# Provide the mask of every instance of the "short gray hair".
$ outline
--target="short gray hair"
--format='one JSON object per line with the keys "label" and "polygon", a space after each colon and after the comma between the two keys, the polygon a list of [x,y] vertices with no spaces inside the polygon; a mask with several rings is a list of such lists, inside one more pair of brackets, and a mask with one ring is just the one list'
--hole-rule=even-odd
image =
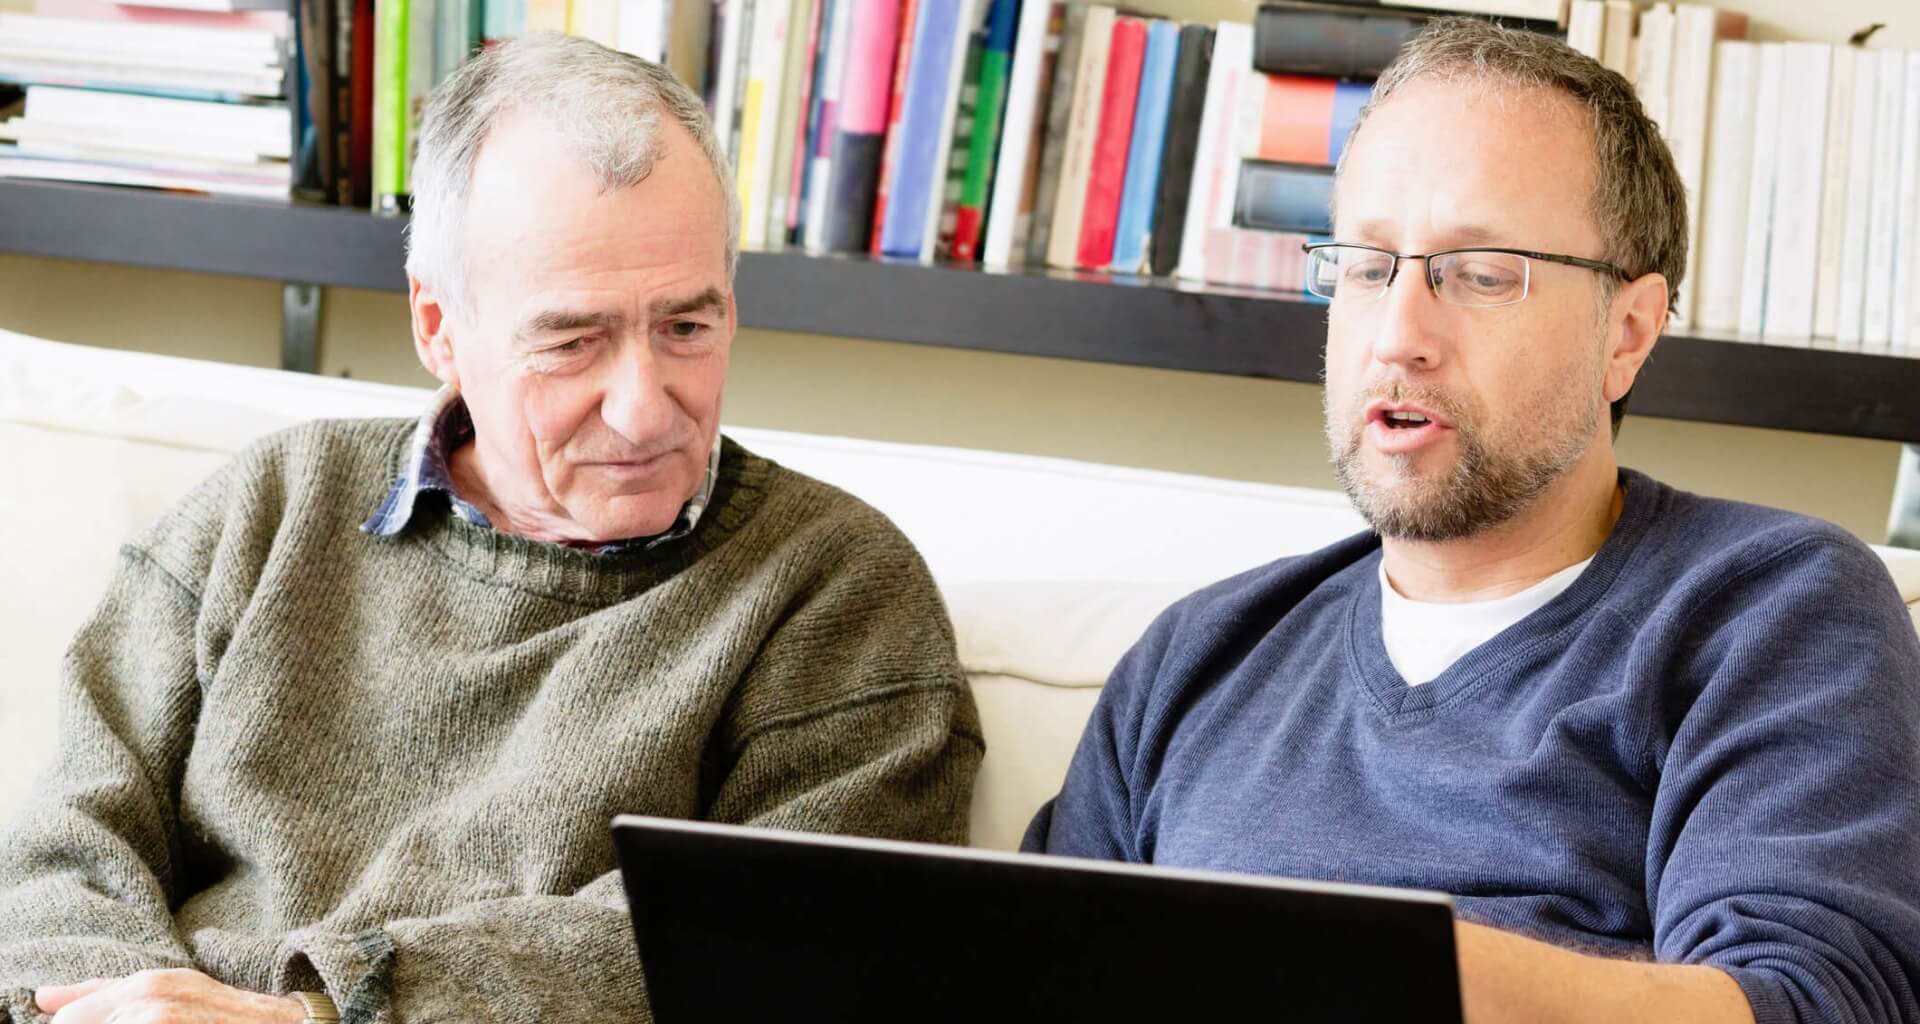
{"label": "short gray hair", "polygon": [[[1593,136],[1596,173],[1588,208],[1603,237],[1602,258],[1624,269],[1632,278],[1656,272],[1665,276],[1672,304],[1686,272],[1688,245],[1687,196],[1669,149],[1626,78],[1547,35],[1502,27],[1477,18],[1449,17],[1435,19],[1381,74],[1370,100],[1356,119],[1355,137],[1370,113],[1408,83],[1424,78],[1550,91],[1569,98],[1585,112]],[[1616,432],[1627,402],[1626,395],[1612,404]],[[1618,282],[1605,278],[1602,295],[1610,302]]]}
{"label": "short gray hair", "polygon": [[726,207],[726,256],[729,281],[737,267],[740,227],[739,201],[729,162],[720,150],[703,102],[664,67],[581,38],[539,32],[489,48],[465,64],[434,91],[424,116],[411,177],[413,205],[407,236],[406,270],[432,285],[459,310],[472,312],[463,253],[463,235],[474,164],[488,135],[509,113],[533,113],[571,140],[574,153],[597,175],[604,190],[633,187],[650,175],[659,155],[658,132],[662,112],[679,123],[700,147],[712,169]]}

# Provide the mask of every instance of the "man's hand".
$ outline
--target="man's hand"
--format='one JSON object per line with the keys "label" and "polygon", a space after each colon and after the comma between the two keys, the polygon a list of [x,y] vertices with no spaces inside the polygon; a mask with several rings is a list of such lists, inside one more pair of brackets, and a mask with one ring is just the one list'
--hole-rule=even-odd
{"label": "man's hand", "polygon": [[1672,1021],[1693,1024],[1753,1024],[1754,1017],[1741,987],[1728,974],[1709,966],[1641,963],[1588,956],[1487,927],[1456,921],[1455,932],[1465,1017],[1469,1024],[1538,1024],[1544,1022],[1612,1024],[1619,1021]]}
{"label": "man's hand", "polygon": [[70,985],[48,986],[35,991],[36,1002],[42,1012],[52,1014],[55,1024],[96,1024],[110,1021],[131,1020],[170,1024],[299,1024],[306,1019],[304,1005],[290,998],[259,994],[227,986],[199,972],[183,969],[145,971],[120,979],[99,979]]}

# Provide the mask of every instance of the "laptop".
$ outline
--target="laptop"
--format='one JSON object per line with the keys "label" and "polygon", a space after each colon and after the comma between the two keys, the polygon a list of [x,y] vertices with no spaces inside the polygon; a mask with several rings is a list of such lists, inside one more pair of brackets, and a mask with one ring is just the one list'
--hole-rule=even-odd
{"label": "laptop", "polygon": [[660,1024],[747,1021],[922,1022],[1316,1021],[1320,1020],[1461,1021],[1450,898],[1437,894],[778,831],[624,815],[612,827],[652,1009]]}

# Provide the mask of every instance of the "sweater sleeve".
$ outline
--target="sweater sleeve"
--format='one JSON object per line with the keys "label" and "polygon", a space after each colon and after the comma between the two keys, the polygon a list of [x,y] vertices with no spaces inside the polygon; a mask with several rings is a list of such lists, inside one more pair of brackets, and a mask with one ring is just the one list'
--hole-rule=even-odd
{"label": "sweater sleeve", "polygon": [[[704,818],[722,822],[944,842],[964,842],[972,783],[983,749],[977,717],[958,664],[952,633],[936,590],[916,554],[901,545],[843,553],[833,571],[802,589],[745,672],[712,738]],[[288,942],[280,988],[325,984],[349,1024],[419,1020],[521,1021],[560,1024],[649,1019],[621,878],[615,870],[568,896],[509,897],[465,905],[441,916],[393,921],[358,935],[295,934]]]}
{"label": "sweater sleeve", "polygon": [[200,702],[195,652],[196,597],[138,549],[128,548],[103,603],[68,651],[62,684],[59,746],[23,810],[0,833],[0,993],[0,1021],[38,1021],[30,990],[41,985],[123,976],[145,969],[191,966],[170,914],[170,895],[176,891],[176,793]]}
{"label": "sweater sleeve", "polygon": [[1920,1021],[1920,798],[1920,643],[1882,565],[1856,542],[1817,536],[1750,568],[1700,606],[1709,620],[1693,625],[1674,678],[1693,680],[1689,705],[1669,710],[1656,796],[1647,857],[1648,889],[1659,959],[1720,966],[1741,985],[1760,1024],[1795,1021]]}

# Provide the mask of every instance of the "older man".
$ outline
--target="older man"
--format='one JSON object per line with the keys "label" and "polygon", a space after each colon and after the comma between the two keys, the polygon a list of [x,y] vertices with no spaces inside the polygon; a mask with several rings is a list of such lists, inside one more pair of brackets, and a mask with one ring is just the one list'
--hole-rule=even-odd
{"label": "older man", "polygon": [[1663,328],[1685,261],[1685,196],[1665,147],[1624,79],[1542,36],[1442,20],[1383,76],[1338,174],[1334,243],[1311,247],[1312,288],[1328,299],[1327,434],[1339,476],[1374,532],[1216,584],[1171,608],[1115,670],[1058,798],[1034,823],[1027,845],[1050,852],[1442,890],[1457,895],[1459,964],[1469,1021],[1917,1021],[1920,1010],[1920,644],[1880,561],[1840,529],[1799,516],[1685,494],[1616,465],[1610,427]]}
{"label": "older man", "polygon": [[470,63],[435,95],[422,136],[409,258],[413,336],[422,361],[447,386],[421,421],[327,422],[284,432],[251,448],[125,551],[117,580],[68,656],[60,752],[29,806],[0,839],[0,1020],[297,1021],[338,1009],[348,1021],[452,1020],[601,1021],[644,1019],[647,1009],[607,825],[621,811],[958,842],[982,742],[941,603],[921,559],[884,517],[849,496],[755,456],[719,435],[721,395],[733,331],[737,206],[701,103],[660,68],[583,41],[544,36],[506,45]]}

